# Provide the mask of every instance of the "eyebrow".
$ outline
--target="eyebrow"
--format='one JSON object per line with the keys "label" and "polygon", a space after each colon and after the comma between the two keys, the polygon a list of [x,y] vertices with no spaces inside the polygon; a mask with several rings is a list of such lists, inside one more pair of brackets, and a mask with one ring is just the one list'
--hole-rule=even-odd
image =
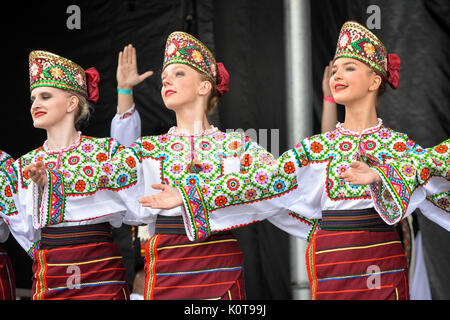
{"label": "eyebrow", "polygon": [[33,97],[45,94],[52,94],[48,91],[41,91],[41,92],[34,94],[30,94],[30,98],[34,98]]}
{"label": "eyebrow", "polygon": [[[356,65],[356,63],[352,61],[344,63],[343,62],[343,66],[350,65],[348,64],[352,64]],[[336,68],[338,66],[334,65],[333,64],[332,68]]]}

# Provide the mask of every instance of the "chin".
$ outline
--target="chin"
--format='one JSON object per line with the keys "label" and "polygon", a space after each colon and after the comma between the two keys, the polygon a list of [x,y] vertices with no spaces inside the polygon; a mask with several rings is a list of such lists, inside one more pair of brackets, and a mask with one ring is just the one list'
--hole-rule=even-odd
{"label": "chin", "polygon": [[176,112],[180,109],[180,105],[172,102],[166,103],[165,101],[165,104],[166,108],[172,111]]}
{"label": "chin", "polygon": [[335,94],[334,93],[333,98],[337,104],[344,105],[348,102],[348,99],[346,99],[345,95]]}
{"label": "chin", "polygon": [[45,123],[46,122],[41,121],[40,122],[38,118],[37,120],[35,120],[33,121],[33,125],[35,128],[42,129],[46,129],[47,127]]}
{"label": "chin", "polygon": [[333,95],[333,97],[337,104],[344,105],[350,104],[354,101],[358,100],[358,96],[357,98],[354,94],[350,94],[349,92],[347,93],[338,93]]}

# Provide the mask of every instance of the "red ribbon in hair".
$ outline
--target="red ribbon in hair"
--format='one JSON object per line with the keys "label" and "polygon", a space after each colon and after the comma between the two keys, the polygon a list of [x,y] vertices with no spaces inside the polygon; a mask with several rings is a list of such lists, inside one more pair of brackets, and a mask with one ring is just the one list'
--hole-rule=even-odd
{"label": "red ribbon in hair", "polygon": [[229,83],[230,77],[228,72],[223,64],[223,63],[218,62],[220,63],[217,63],[217,75],[216,80],[217,78],[216,84],[216,88],[218,92],[220,97],[229,91]]}
{"label": "red ribbon in hair", "polygon": [[397,89],[399,85],[400,80],[399,73],[400,69],[401,61],[398,55],[396,54],[388,54],[387,63],[387,80],[390,85],[393,89]]}
{"label": "red ribbon in hair", "polygon": [[99,93],[98,84],[100,80],[100,76],[99,73],[96,68],[91,67],[85,71],[87,86],[87,99],[95,103],[98,101],[99,97]]}

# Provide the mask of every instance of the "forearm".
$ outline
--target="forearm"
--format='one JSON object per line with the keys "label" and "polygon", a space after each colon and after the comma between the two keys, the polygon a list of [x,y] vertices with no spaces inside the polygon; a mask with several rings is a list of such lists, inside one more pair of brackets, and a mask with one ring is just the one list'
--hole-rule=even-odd
{"label": "forearm", "polygon": [[[128,111],[134,104],[134,100],[133,96],[132,91],[132,86],[120,84],[118,84],[118,91],[122,91],[117,93],[118,97],[118,103],[117,101],[118,109],[118,114],[122,114]],[[132,93],[123,93],[127,91],[131,92]]]}
{"label": "forearm", "polygon": [[323,103],[322,117],[321,124],[321,130],[322,132],[326,132],[332,130],[336,127],[337,117],[337,110],[336,103],[324,100]]}

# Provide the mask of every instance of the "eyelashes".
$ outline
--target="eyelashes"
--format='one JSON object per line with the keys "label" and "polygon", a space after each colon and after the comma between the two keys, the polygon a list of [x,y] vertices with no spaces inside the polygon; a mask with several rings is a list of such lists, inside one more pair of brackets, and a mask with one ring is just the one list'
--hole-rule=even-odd
{"label": "eyelashes", "polygon": [[[49,94],[45,93],[43,94],[41,94],[40,97],[42,100],[47,100],[53,97]],[[31,99],[30,97],[30,104],[32,105],[36,99],[37,98],[32,97]]]}
{"label": "eyelashes", "polygon": [[[347,67],[346,66],[345,71],[351,71],[349,72],[353,71],[357,70],[353,67]],[[331,75],[334,75],[337,71],[338,70],[332,70]]]}

